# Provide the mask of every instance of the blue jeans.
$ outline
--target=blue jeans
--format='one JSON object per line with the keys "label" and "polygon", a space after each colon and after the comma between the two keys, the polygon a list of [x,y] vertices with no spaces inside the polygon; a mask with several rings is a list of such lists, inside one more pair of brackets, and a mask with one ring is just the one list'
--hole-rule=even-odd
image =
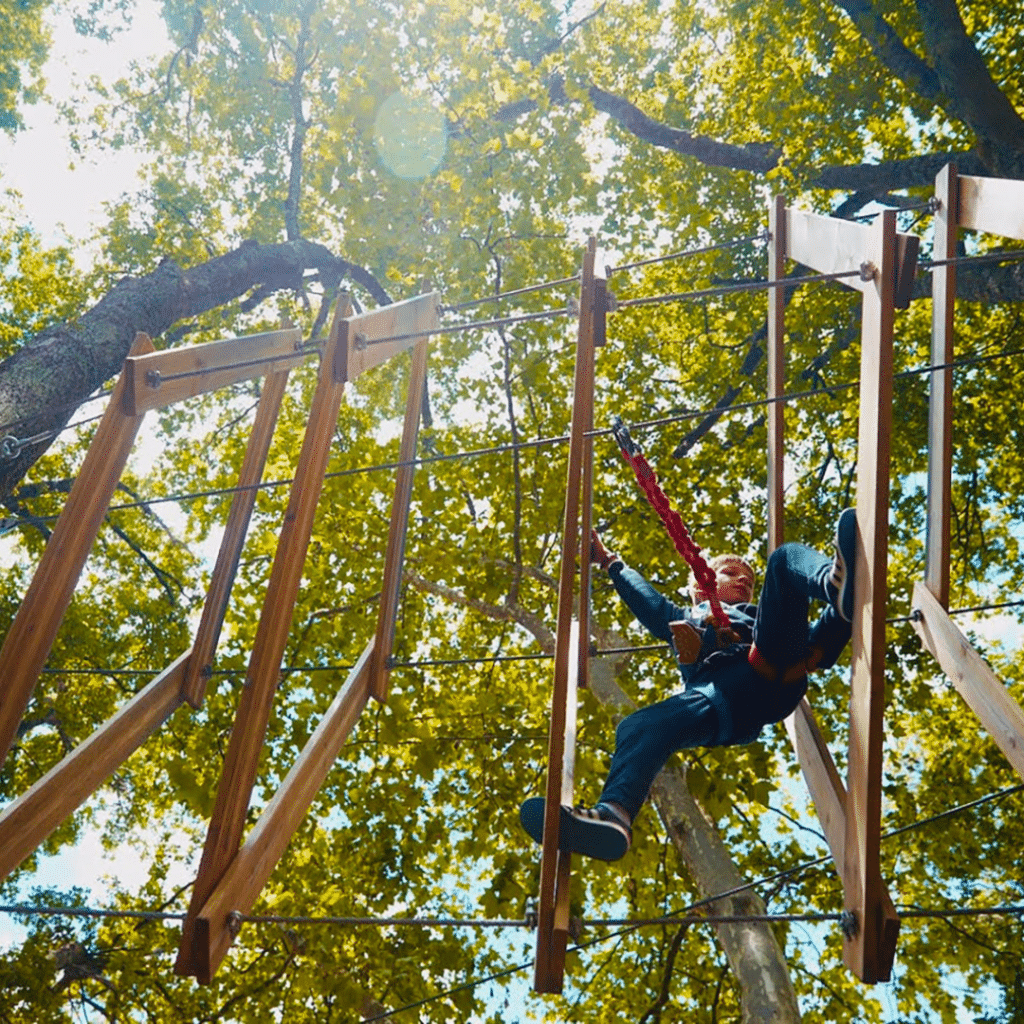
{"label": "blue jeans", "polygon": [[[726,693],[716,688],[716,680],[699,678],[700,685],[641,709],[621,720],[616,730],[616,748],[600,801],[618,803],[635,819],[654,780],[674,750],[734,742],[730,722],[723,721],[730,703],[749,695],[751,703],[763,702],[766,683],[742,660],[734,660],[725,668],[729,675]],[[850,636],[851,628],[827,601],[824,584],[830,572],[831,560],[807,546],[792,543],[781,546],[770,557],[759,601],[753,640],[763,658],[781,671],[806,660],[812,646],[823,651],[818,667],[833,666]],[[812,597],[827,604],[812,628],[808,628],[809,602]],[[766,717],[755,726],[778,719],[766,711]]]}

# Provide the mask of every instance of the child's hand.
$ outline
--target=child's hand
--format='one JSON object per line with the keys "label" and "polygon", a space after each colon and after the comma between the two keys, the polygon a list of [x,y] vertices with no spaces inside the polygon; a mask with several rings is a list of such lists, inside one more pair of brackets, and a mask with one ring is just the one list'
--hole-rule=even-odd
{"label": "child's hand", "polygon": [[616,557],[606,548],[596,530],[591,529],[590,561],[604,569]]}

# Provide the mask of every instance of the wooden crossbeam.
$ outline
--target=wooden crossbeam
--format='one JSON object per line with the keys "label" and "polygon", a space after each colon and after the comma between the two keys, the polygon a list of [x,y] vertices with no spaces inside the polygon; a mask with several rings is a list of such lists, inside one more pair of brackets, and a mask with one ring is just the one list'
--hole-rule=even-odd
{"label": "wooden crossbeam", "polygon": [[239,490],[235,491],[193,647],[193,653],[188,663],[183,684],[183,697],[197,709],[202,703],[211,674],[213,655],[217,645],[233,582],[256,498],[256,487],[261,480],[288,378],[288,370],[281,370],[266,377],[238,480]]}
{"label": "wooden crossbeam", "polygon": [[[126,377],[121,373],[78,474],[0,652],[0,761],[6,757],[70,602],[81,573],[103,521],[143,418],[125,411]],[[136,335],[129,357],[153,350],[152,340],[142,333]]]}
{"label": "wooden crossbeam", "polygon": [[27,857],[129,757],[182,703],[181,689],[184,670],[190,652],[185,652],[94,732],[0,813],[0,879],[5,878]]}
{"label": "wooden crossbeam", "polygon": [[[932,267],[932,327],[931,364],[940,368],[930,373],[928,456],[928,498],[925,578],[930,589],[943,607],[949,604],[953,369],[956,280],[956,264],[949,263]],[[955,167],[948,165],[937,175],[935,192],[938,206],[934,216],[933,260],[950,260],[955,257],[957,243],[958,177]]]}
{"label": "wooden crossbeam", "polygon": [[961,176],[959,180],[957,221],[962,228],[990,233],[1024,241],[1024,181],[1013,179]]}
{"label": "wooden crossbeam", "polygon": [[127,375],[126,408],[132,415],[159,408],[245,380],[289,370],[306,358],[311,353],[299,351],[302,341],[302,329],[290,327],[280,330],[129,357],[124,368]]}
{"label": "wooden crossbeam", "polygon": [[596,241],[591,238],[584,257],[581,283],[579,324],[560,569],[553,685],[552,689],[544,827],[542,847],[534,987],[537,992],[562,992],[568,931],[568,899],[571,863],[570,855],[558,852],[560,805],[572,805],[578,679],[583,646],[588,645],[589,638],[574,615],[576,558],[589,565],[589,533],[581,535],[581,501],[591,502],[589,494],[583,494],[584,465],[592,456],[592,439],[587,435],[593,424],[595,276]]}
{"label": "wooden crossbeam", "polygon": [[413,347],[438,328],[439,293],[432,292],[349,318],[345,326],[346,337],[344,343],[336,349],[333,363],[335,380],[340,382],[354,380],[359,374],[388,360],[399,353]]}
{"label": "wooden crossbeam", "polygon": [[207,838],[182,935],[175,971],[180,974],[195,974],[201,964],[193,948],[196,914],[204,905],[238,851],[279,676],[281,661],[287,640],[324,477],[345,384],[336,381],[331,371],[335,351],[342,336],[343,299],[339,300],[312,405],[254,643],[245,684],[239,702]]}
{"label": "wooden crossbeam", "polygon": [[953,621],[926,583],[918,581],[914,586],[913,605],[916,614],[913,625],[924,645],[936,659],[957,690],[977,716],[1019,775],[1024,776],[1024,711],[1012,698],[1003,684]]}
{"label": "wooden crossbeam", "polygon": [[282,783],[196,916],[193,949],[195,973],[201,983],[208,984],[238,931],[237,919],[232,915],[249,913],[262,889],[302,821],[368,700],[369,692],[369,668],[373,646],[372,639],[350,672],[344,684]]}
{"label": "wooden crossbeam", "polygon": [[[404,422],[385,560],[384,573],[370,677],[371,695],[378,701],[385,700],[401,587],[402,572],[414,473],[418,430],[426,384],[428,340],[424,337],[413,350]],[[432,307],[436,327],[436,303]]]}

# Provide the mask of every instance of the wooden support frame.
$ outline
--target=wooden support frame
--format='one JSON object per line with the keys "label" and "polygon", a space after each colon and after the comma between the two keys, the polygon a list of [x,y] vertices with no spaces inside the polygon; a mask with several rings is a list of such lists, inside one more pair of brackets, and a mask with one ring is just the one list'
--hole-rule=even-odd
{"label": "wooden support frame", "polygon": [[[842,281],[862,293],[862,346],[857,509],[858,533],[851,683],[850,747],[846,790],[806,699],[785,722],[843,883],[845,904],[852,926],[845,931],[844,960],[861,980],[872,983],[890,978],[900,922],[880,873],[881,777],[883,726],[886,585],[890,435],[891,431],[893,318],[898,290],[908,299],[917,253],[917,241],[896,233],[894,212],[883,213],[873,228],[786,209],[777,197],[770,211],[769,280],[782,279],[784,254],[822,273],[861,272]],[[769,551],[782,542],[783,468],[781,463],[783,425],[781,416],[769,425]],[[769,399],[782,398],[784,313],[781,296],[769,302]]]}
{"label": "wooden support frame", "polygon": [[201,862],[183,929],[175,970],[179,974],[196,974],[204,956],[192,947],[196,932],[196,916],[211,895],[238,851],[278,681],[281,663],[311,535],[315,511],[323,485],[331,441],[339,413],[344,384],[336,381],[332,372],[335,352],[342,338],[343,299],[339,300],[313,401],[253,647],[245,684],[239,703]]}
{"label": "wooden support frame", "polygon": [[[784,516],[784,392],[784,371],[785,301],[784,288],[777,286],[768,288],[767,353],[767,396],[770,403],[767,410],[768,491],[767,514],[767,541],[769,554],[783,543],[785,527]],[[772,283],[783,280],[787,247],[786,236],[786,209],[783,196],[775,196],[769,208],[768,281]]]}
{"label": "wooden support frame", "polygon": [[181,690],[185,666],[192,652],[186,651],[92,734],[0,813],[0,879],[5,878],[27,857],[125,761],[183,702]]}
{"label": "wooden support frame", "polygon": [[926,583],[920,581],[915,584],[913,599],[915,614],[913,625],[926,649],[934,656],[959,693],[979,719],[1019,775],[1024,779],[1024,711],[1012,698],[1003,684],[957,626]]}
{"label": "wooden support frame", "polygon": [[240,923],[236,915],[248,914],[303,819],[367,702],[369,695],[369,669],[373,647],[372,639],[350,672],[344,684],[279,788],[195,917],[193,948],[194,972],[201,983],[208,984],[237,934]]}
{"label": "wooden support frame", "polygon": [[[596,293],[595,276],[596,240],[591,238],[584,256],[580,295],[580,308],[560,571],[553,685],[552,689],[544,827],[541,858],[534,987],[536,992],[562,992],[569,923],[569,892],[571,876],[571,855],[559,851],[560,805],[572,805],[578,687],[581,678],[586,679],[589,633],[584,624],[590,621],[585,607],[589,574],[589,530],[592,478],[592,437],[594,381],[594,336]],[[578,619],[574,616],[576,560],[579,556],[582,580]]]}
{"label": "wooden support frame", "polygon": [[[0,698],[0,760],[6,757],[59,629],[142,422],[142,415],[125,412],[128,379],[121,373],[63,509],[44,550],[43,555],[0,652],[0,677],[3,687]],[[129,355],[135,356],[153,349],[152,341],[142,333],[137,334]]]}

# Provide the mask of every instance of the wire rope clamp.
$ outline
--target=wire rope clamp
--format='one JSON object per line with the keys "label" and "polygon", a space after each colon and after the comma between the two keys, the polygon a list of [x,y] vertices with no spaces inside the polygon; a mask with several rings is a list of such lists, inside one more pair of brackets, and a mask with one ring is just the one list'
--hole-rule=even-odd
{"label": "wire rope clamp", "polygon": [[620,417],[615,416],[612,421],[612,433],[615,440],[622,451],[629,457],[634,457],[642,454],[640,447],[631,437],[628,427],[623,422]]}
{"label": "wire rope clamp", "polygon": [[871,261],[864,261],[860,264],[859,271],[860,280],[866,282],[874,280],[877,272],[877,269]]}
{"label": "wire rope clamp", "polygon": [[5,435],[0,442],[0,457],[6,460],[13,460],[19,455],[21,447],[21,442],[15,435]]}
{"label": "wire rope clamp", "polygon": [[162,381],[160,370],[155,369],[145,372],[145,381],[146,385],[153,389],[160,389]]}
{"label": "wire rope clamp", "polygon": [[844,910],[840,916],[839,921],[840,927],[843,935],[846,940],[853,940],[859,934],[859,924],[857,916],[855,912],[851,910]]}
{"label": "wire rope clamp", "polygon": [[232,938],[237,938],[241,930],[243,922],[242,914],[238,910],[233,910],[227,915],[226,924],[227,929]]}
{"label": "wire rope clamp", "polygon": [[536,929],[538,925],[538,902],[536,898],[532,897],[528,897],[525,902],[525,910],[524,915],[525,925],[532,930]]}

